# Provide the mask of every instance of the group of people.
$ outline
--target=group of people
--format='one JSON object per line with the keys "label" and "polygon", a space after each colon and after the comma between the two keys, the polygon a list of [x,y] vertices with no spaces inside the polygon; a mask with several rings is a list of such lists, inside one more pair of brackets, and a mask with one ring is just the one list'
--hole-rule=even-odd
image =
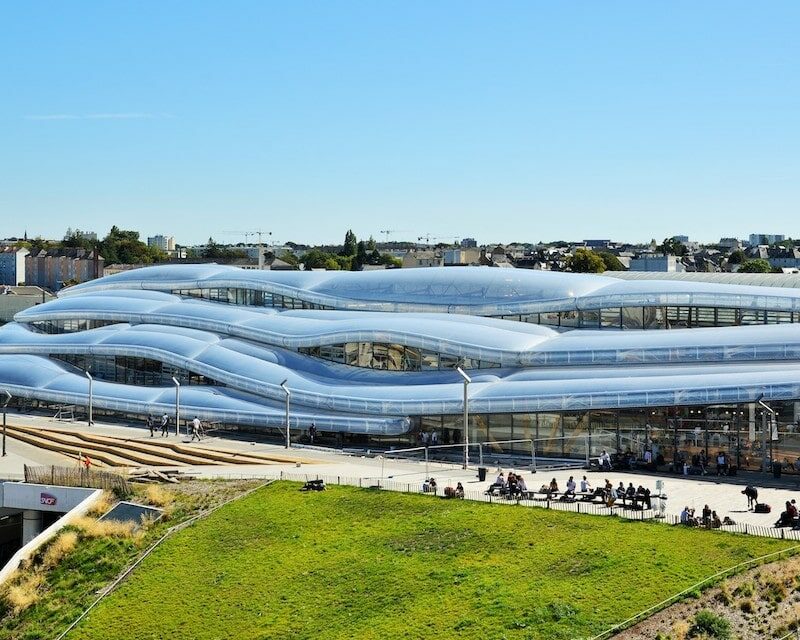
{"label": "group of people", "polygon": [[150,415],[149,414],[146,420],[146,425],[150,433],[150,437],[154,437],[156,432],[160,427],[160,433],[161,437],[167,437],[168,435],[169,416],[165,413],[160,418]]}
{"label": "group of people", "polygon": [[[448,498],[458,498],[463,499],[465,496],[465,491],[461,482],[458,482],[456,487],[448,486],[444,488],[444,496]],[[436,494],[438,490],[438,485],[435,478],[431,477],[423,481],[423,492]]]}
{"label": "group of people", "polygon": [[[155,437],[156,431],[160,430],[160,437],[167,437],[169,434],[169,416],[165,412],[160,418],[150,415],[146,418],[146,425],[149,430],[151,438]],[[198,416],[195,416],[191,422],[191,429],[192,433],[191,438],[192,441],[196,440],[200,441],[205,434],[202,424]]]}
{"label": "group of people", "polygon": [[502,471],[500,471],[495,481],[489,488],[490,493],[497,489],[501,493],[506,492],[511,495],[521,495],[529,490],[522,475],[509,472],[506,477]]}
{"label": "group of people", "polygon": [[[683,475],[687,476],[691,474],[704,475],[708,475],[711,469],[711,461],[708,456],[705,449],[702,449],[699,454],[692,455],[690,464],[688,457],[684,457],[683,464]],[[719,451],[714,459],[716,475],[721,477],[729,474],[730,466],[727,454],[723,451]]]}
{"label": "group of people", "polygon": [[680,523],[689,526],[702,526],[708,528],[718,528],[725,524],[735,524],[727,517],[722,521],[716,511],[711,509],[707,503],[702,510],[700,516],[697,516],[695,509],[685,506],[680,515]]}

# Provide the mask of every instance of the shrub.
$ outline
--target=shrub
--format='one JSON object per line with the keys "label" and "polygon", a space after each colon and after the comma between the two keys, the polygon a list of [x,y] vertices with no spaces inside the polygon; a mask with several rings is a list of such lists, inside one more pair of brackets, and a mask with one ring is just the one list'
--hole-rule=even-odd
{"label": "shrub", "polygon": [[173,493],[160,485],[149,485],[145,492],[146,500],[152,505],[158,507],[165,507],[172,504],[175,498]]}
{"label": "shrub", "polygon": [[112,495],[108,491],[104,491],[95,503],[90,508],[87,512],[87,515],[101,516],[108,512],[114,505],[115,501]]}
{"label": "shrub", "polygon": [[10,609],[17,615],[38,602],[41,596],[42,588],[44,581],[44,577],[41,573],[35,572],[23,577],[15,584],[8,587],[4,597]]}
{"label": "shrub", "polygon": [[110,537],[123,538],[132,538],[134,526],[133,522],[102,521],[87,517],[80,517],[73,521],[73,526],[78,529],[83,537],[90,538]]}
{"label": "shrub", "polygon": [[788,592],[785,584],[779,580],[771,579],[765,580],[764,589],[764,599],[772,603],[779,603],[786,599]]}
{"label": "shrub", "polygon": [[51,568],[55,566],[67,555],[74,550],[78,542],[78,536],[76,532],[72,531],[64,531],[48,546],[44,553],[42,563],[47,568]]}
{"label": "shrub", "polygon": [[719,640],[727,640],[731,638],[731,633],[730,624],[727,620],[708,610],[703,610],[697,613],[688,634],[690,638],[701,637],[715,638]]}
{"label": "shrub", "polygon": [[734,595],[738,597],[744,597],[748,598],[753,595],[754,591],[752,583],[748,582],[744,582],[734,591]]}
{"label": "shrub", "polygon": [[723,584],[720,589],[716,596],[716,600],[726,605],[732,604],[733,598],[726,584]]}

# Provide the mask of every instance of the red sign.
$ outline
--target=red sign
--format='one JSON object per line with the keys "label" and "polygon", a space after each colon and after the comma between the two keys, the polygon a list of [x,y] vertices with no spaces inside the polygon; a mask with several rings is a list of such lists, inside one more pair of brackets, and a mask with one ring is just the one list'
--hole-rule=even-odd
{"label": "red sign", "polygon": [[46,493],[40,493],[40,504],[50,506],[55,506],[57,502],[56,496]]}

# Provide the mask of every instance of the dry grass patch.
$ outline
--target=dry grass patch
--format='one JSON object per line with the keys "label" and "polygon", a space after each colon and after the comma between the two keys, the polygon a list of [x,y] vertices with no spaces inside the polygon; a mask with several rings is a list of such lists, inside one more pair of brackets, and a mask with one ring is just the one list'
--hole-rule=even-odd
{"label": "dry grass patch", "polygon": [[3,595],[4,599],[15,616],[38,602],[41,597],[45,580],[43,575],[39,572],[35,572],[22,576],[15,576],[12,583],[8,586]]}
{"label": "dry grass patch", "polygon": [[89,538],[99,538],[103,537],[122,538],[134,538],[134,523],[130,522],[121,522],[110,520],[98,520],[88,517],[81,517],[73,520],[72,525],[80,531],[82,537]]}
{"label": "dry grass patch", "polygon": [[47,568],[51,568],[57,565],[63,558],[74,550],[77,546],[79,538],[77,533],[73,531],[65,531],[58,536],[47,548],[42,558],[42,564]]}
{"label": "dry grass patch", "polygon": [[149,504],[157,507],[164,508],[172,505],[175,499],[175,496],[173,492],[160,485],[149,485],[145,491],[145,496]]}
{"label": "dry grass patch", "polygon": [[91,507],[87,512],[87,515],[101,516],[108,512],[117,502],[113,495],[109,491],[104,491],[100,497]]}

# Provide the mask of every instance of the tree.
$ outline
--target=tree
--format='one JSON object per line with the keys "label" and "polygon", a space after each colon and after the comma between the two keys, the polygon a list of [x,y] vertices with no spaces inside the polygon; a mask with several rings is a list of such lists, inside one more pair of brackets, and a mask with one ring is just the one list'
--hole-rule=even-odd
{"label": "tree", "polygon": [[357,250],[355,263],[357,268],[365,264],[369,264],[369,257],[367,251],[366,243],[363,241],[359,241],[357,244]]}
{"label": "tree", "polygon": [[620,271],[624,271],[625,267],[618,257],[611,253],[607,251],[602,251],[597,253],[603,261],[605,266],[605,270]]}
{"label": "tree", "polygon": [[746,256],[744,252],[740,249],[735,249],[737,250],[732,251],[728,259],[728,264],[740,264],[746,261]]}
{"label": "tree", "polygon": [[341,255],[346,256],[354,256],[357,254],[358,246],[358,242],[356,237],[352,230],[348,230],[345,235],[344,243],[343,248]]}
{"label": "tree", "polygon": [[672,255],[679,256],[685,256],[688,252],[688,248],[679,241],[674,238],[665,238],[662,243],[657,249],[662,252],[664,256]]}
{"label": "tree", "polygon": [[567,270],[580,273],[601,273],[606,270],[605,262],[600,255],[589,249],[583,248],[578,248],[575,252],[567,261]]}
{"label": "tree", "polygon": [[764,259],[759,258],[755,259],[745,260],[741,265],[737,271],[741,273],[768,273],[772,272],[772,268],[769,262]]}
{"label": "tree", "polygon": [[377,250],[377,244],[373,236],[371,235],[367,243],[367,248],[369,251],[373,251]]}

